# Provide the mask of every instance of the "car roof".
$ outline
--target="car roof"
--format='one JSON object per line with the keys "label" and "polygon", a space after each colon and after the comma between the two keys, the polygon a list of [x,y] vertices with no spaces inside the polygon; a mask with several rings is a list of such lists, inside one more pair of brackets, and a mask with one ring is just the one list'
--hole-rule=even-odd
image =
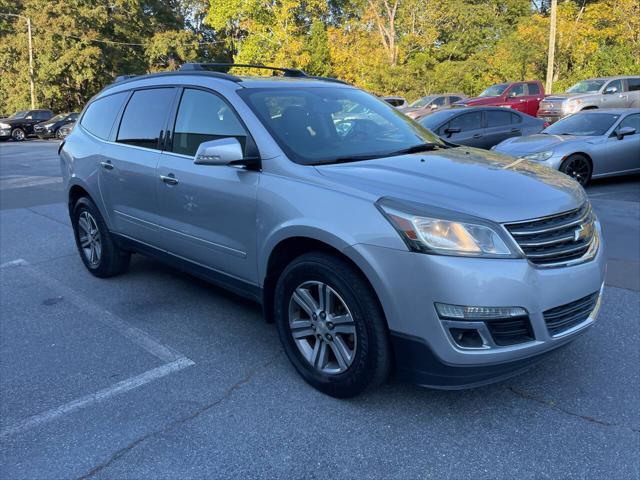
{"label": "car roof", "polygon": [[577,113],[580,114],[589,113],[600,114],[617,114],[621,115],[630,114],[640,113],[640,108],[604,108],[602,109],[587,109]]}
{"label": "car roof", "polygon": [[619,75],[617,76],[609,76],[597,77],[586,79],[585,80],[585,81],[592,80],[614,80],[618,79],[635,78],[640,78],[640,76],[636,75]]}

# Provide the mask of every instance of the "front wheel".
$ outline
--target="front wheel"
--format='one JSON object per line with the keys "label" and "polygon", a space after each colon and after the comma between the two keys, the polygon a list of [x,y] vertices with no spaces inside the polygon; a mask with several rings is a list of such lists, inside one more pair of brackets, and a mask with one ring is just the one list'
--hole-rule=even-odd
{"label": "front wheel", "polygon": [[12,130],[11,136],[14,141],[24,141],[26,138],[26,134],[23,129],[19,128],[16,128]]}
{"label": "front wheel", "polygon": [[580,183],[584,187],[590,180],[592,173],[592,168],[589,159],[580,154],[574,154],[563,161],[559,170],[564,173],[570,176]]}
{"label": "front wheel", "polygon": [[130,259],[130,253],[123,251],[117,246],[98,209],[90,198],[82,197],[77,202],[73,210],[72,219],[76,243],[81,258],[89,272],[98,277],[105,278],[120,274],[127,270]]}
{"label": "front wheel", "polygon": [[345,398],[357,395],[368,387],[377,385],[385,381],[389,374],[391,362],[391,352],[385,319],[375,294],[360,272],[346,261],[337,256],[321,252],[304,254],[294,260],[284,271],[278,281],[275,293],[275,318],[280,340],[289,359],[300,374],[307,382],[319,390],[334,397]]}

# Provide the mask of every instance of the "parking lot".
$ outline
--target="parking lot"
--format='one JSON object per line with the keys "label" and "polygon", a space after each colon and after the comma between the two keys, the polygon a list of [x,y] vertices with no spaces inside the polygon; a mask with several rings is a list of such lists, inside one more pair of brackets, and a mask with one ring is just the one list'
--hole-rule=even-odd
{"label": "parking lot", "polygon": [[63,194],[55,141],[0,142],[0,477],[6,479],[121,478],[488,478],[640,478],[640,348],[640,176],[596,181],[586,189],[604,228],[608,268],[603,307],[597,324],[585,335],[520,376],[492,386],[463,391],[434,391],[393,381],[379,389],[349,401],[327,397],[305,384],[281,351],[274,326],[263,322],[259,306],[138,255],[133,258],[129,274],[105,280],[94,278],[86,270],[76,252]]}

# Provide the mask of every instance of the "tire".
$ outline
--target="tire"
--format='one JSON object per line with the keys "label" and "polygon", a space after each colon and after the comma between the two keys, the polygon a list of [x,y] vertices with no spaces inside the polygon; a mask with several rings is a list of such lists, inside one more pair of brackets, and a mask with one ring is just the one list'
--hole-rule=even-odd
{"label": "tire", "polygon": [[590,160],[585,156],[581,154],[574,154],[565,159],[560,166],[559,170],[564,173],[570,176],[580,183],[584,188],[591,178],[592,172],[592,168]]}
{"label": "tire", "polygon": [[60,129],[57,129],[55,133],[55,137],[59,140],[65,139],[61,132]]}
{"label": "tire", "polygon": [[12,130],[11,134],[11,138],[15,141],[24,141],[26,138],[26,134],[23,129],[19,128],[16,128]]}
{"label": "tire", "polygon": [[[383,383],[388,377],[391,367],[391,350],[386,322],[376,295],[358,270],[338,256],[322,252],[313,252],[298,257],[285,268],[276,285],[274,304],[275,308],[274,317],[280,340],[287,356],[301,376],[312,386],[324,393],[337,398],[348,398],[358,395],[366,389]],[[325,309],[319,292],[328,292],[330,305]],[[316,303],[305,301],[310,295]],[[294,330],[298,338],[294,339]]]}
{"label": "tire", "polygon": [[102,216],[92,200],[87,197],[81,197],[74,206],[72,216],[72,222],[77,248],[83,262],[90,273],[99,278],[108,278],[125,272],[128,268],[130,260],[130,253],[122,250],[115,244],[114,240],[105,223]]}

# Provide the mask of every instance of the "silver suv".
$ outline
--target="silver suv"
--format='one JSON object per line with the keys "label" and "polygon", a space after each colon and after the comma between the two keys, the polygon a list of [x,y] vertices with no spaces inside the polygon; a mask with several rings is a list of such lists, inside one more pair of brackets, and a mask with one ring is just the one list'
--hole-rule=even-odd
{"label": "silver suv", "polygon": [[548,95],[540,104],[537,116],[550,123],[554,122],[564,117],[584,110],[602,108],[621,108],[640,107],[640,76],[619,76],[617,77],[606,77],[590,79],[581,81],[571,87],[563,94]]}
{"label": "silver suv", "polygon": [[266,320],[275,322],[283,348],[294,367],[309,384],[330,395],[347,398],[385,380],[390,373],[425,386],[454,389],[482,385],[518,373],[546,354],[576,338],[594,322],[600,305],[605,265],[599,224],[580,185],[566,175],[527,161],[446,143],[386,103],[354,87],[329,79],[306,77],[300,71],[283,69],[283,77],[237,77],[196,63],[176,72],[147,75],[116,82],[91,99],[75,128],[60,148],[61,166],[79,255],[89,271],[100,278],[125,272],[132,252],[150,255],[262,304]]}

